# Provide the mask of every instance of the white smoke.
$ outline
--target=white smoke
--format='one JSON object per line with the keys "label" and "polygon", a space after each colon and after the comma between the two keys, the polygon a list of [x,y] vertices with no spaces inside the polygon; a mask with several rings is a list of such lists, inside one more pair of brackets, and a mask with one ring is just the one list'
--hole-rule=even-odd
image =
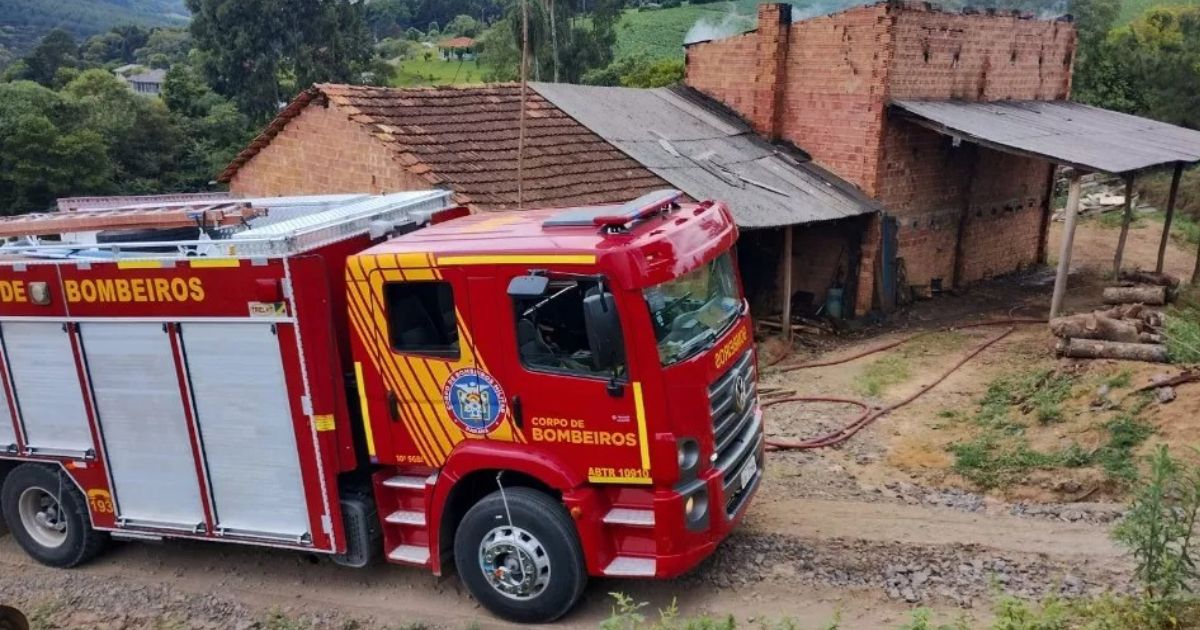
{"label": "white smoke", "polygon": [[[684,38],[685,44],[719,39],[742,33],[752,26],[753,17],[741,15],[736,12],[735,8],[731,8],[720,20],[705,17],[700,19],[689,29]],[[731,6],[736,7],[736,3]]]}

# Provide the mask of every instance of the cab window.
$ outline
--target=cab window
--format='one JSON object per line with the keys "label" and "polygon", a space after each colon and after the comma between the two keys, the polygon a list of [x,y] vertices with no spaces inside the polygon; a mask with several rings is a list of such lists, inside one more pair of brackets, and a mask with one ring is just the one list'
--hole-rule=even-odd
{"label": "cab window", "polygon": [[600,285],[596,280],[552,280],[543,295],[536,297],[514,297],[513,302],[518,352],[522,364],[528,369],[604,378],[621,377],[627,371],[623,362],[614,368],[604,369],[597,367],[594,350],[590,346],[585,325],[584,298]]}
{"label": "cab window", "polygon": [[459,341],[453,291],[448,282],[400,282],[385,284],[384,291],[391,347],[396,351],[455,359],[460,355]]}

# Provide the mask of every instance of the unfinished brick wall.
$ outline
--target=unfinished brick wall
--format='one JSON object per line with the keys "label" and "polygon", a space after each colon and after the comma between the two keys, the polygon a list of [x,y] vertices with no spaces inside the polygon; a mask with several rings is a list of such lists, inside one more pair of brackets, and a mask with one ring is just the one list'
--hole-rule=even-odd
{"label": "unfinished brick wall", "polygon": [[[927,285],[938,279],[947,288],[1019,269],[1038,261],[1051,165],[1041,161],[953,143],[950,138],[905,120],[887,106],[892,99],[1030,100],[1063,99],[1069,96],[1076,35],[1070,22],[1036,20],[1011,14],[945,12],[921,3],[895,0],[789,24],[784,38],[763,21],[777,14],[759,9],[759,30],[742,36],[688,46],[686,84],[711,95],[742,114],[762,134],[788,141],[809,153],[815,161],[878,199],[899,224],[899,256],[904,259],[909,284]],[[770,120],[752,96],[763,92],[772,72],[749,72],[746,56],[758,50],[760,66],[771,67],[780,53],[785,56],[780,110]]]}
{"label": "unfinished brick wall", "polygon": [[245,195],[268,196],[360,192],[378,193],[429,189],[430,183],[406,171],[395,159],[392,151],[375,139],[360,125],[351,121],[336,108],[313,103],[290,121],[274,139],[235,173],[229,184],[231,192]]}

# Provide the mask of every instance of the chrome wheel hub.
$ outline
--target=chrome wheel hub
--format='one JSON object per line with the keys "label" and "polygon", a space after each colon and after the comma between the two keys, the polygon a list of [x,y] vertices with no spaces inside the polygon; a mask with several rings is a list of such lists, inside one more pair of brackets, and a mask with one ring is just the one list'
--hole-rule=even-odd
{"label": "chrome wheel hub", "polygon": [[34,487],[25,490],[18,499],[19,517],[24,529],[36,543],[47,548],[57,548],[65,542],[67,535],[67,521],[60,504],[55,496],[42,488]]}
{"label": "chrome wheel hub", "polygon": [[551,571],[548,555],[540,542],[529,531],[513,526],[499,526],[491,530],[483,537],[479,551],[481,569],[490,584],[496,591],[509,598],[519,600],[529,600],[541,594],[549,582]]}

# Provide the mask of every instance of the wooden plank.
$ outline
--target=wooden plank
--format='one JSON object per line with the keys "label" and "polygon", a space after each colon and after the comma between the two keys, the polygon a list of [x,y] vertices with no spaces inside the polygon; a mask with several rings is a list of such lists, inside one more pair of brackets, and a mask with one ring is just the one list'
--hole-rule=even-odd
{"label": "wooden plank", "polygon": [[1068,197],[1065,215],[1062,241],[1050,312],[1050,319],[1056,318],[1059,314],[1065,294],[1069,272],[1081,193],[1080,172],[1073,170],[1068,173],[1069,181]]}
{"label": "wooden plank", "polygon": [[1125,199],[1124,213],[1121,230],[1114,259],[1114,265],[1113,278],[1120,277],[1124,251],[1127,240],[1129,229],[1132,222],[1133,214],[1133,206],[1134,176],[1131,175],[1126,178]]}

